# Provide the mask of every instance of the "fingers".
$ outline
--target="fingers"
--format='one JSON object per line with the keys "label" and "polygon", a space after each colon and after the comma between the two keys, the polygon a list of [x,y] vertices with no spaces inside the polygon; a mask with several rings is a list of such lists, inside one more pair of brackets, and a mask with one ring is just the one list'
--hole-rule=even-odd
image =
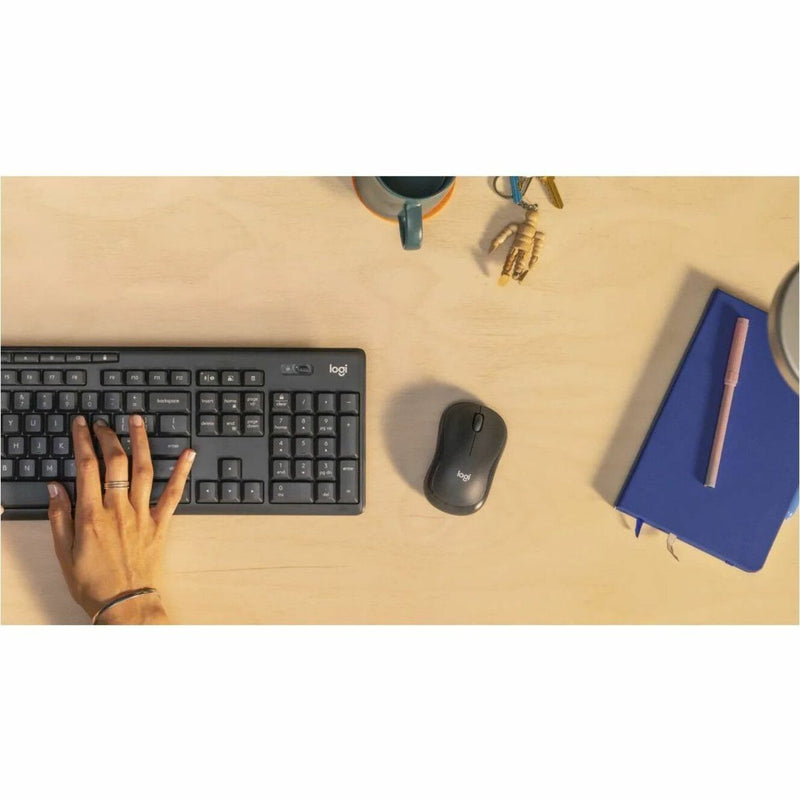
{"label": "fingers", "polygon": [[[128,481],[128,458],[117,436],[111,428],[102,420],[94,423],[94,431],[100,445],[105,466],[105,476],[103,480],[107,483],[113,481]],[[128,492],[123,489],[109,489],[105,491],[104,499],[106,507],[110,507],[114,504],[119,504],[120,501],[128,502]]]}
{"label": "fingers", "polygon": [[50,498],[48,513],[55,551],[59,562],[66,573],[71,568],[74,537],[74,525],[70,500],[63,486],[58,483],[48,483],[47,487]]}
{"label": "fingers", "polygon": [[139,512],[149,511],[149,504],[153,480],[153,468],[148,439],[143,419],[139,414],[130,415],[130,432],[132,448],[132,470],[130,496],[131,505]]}
{"label": "fingers", "polygon": [[102,505],[99,465],[95,453],[91,437],[86,421],[83,416],[77,416],[73,422],[72,429],[73,443],[76,465],[76,507],[88,508],[94,506]]}
{"label": "fingers", "polygon": [[187,449],[180,456],[164,491],[152,512],[152,515],[158,526],[165,522],[171,517],[178,505],[184,490],[185,483],[188,478],[196,454],[193,450]]}

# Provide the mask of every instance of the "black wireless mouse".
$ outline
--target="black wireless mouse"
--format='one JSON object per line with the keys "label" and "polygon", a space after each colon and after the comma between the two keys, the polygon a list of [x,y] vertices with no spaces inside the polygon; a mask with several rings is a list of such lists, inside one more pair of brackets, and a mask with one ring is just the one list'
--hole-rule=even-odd
{"label": "black wireless mouse", "polygon": [[503,420],[493,409],[471,402],[457,402],[446,408],[441,417],[436,450],[425,480],[425,493],[428,500],[436,507],[451,514],[464,515],[475,512],[482,507],[488,495],[494,474],[506,442],[507,430]]}

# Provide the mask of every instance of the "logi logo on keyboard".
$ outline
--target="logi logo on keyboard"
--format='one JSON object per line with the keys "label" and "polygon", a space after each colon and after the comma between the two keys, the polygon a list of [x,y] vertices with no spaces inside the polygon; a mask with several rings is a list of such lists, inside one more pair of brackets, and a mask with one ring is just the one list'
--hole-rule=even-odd
{"label": "logi logo on keyboard", "polygon": [[329,363],[329,372],[337,375],[340,377],[344,377],[348,371],[348,364],[337,366]]}

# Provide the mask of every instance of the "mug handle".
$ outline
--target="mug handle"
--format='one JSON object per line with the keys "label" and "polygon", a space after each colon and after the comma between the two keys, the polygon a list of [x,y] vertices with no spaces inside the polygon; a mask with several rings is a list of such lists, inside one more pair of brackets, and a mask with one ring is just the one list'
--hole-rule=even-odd
{"label": "mug handle", "polygon": [[422,242],[422,209],[420,201],[406,201],[398,216],[401,241],[405,250],[413,250],[420,249]]}

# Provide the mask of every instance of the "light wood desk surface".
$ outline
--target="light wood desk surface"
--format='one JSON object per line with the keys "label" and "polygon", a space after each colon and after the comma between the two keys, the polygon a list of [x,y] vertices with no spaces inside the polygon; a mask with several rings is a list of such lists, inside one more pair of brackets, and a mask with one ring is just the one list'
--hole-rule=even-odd
{"label": "light wood desk surface", "polygon": [[[540,263],[522,285],[496,286],[502,255],[484,255],[491,237],[521,212],[492,194],[487,178],[459,178],[450,204],[426,223],[422,251],[403,252],[395,226],[375,218],[360,205],[347,178],[127,179],[8,179],[2,181],[2,337],[8,344],[329,346],[362,347],[368,356],[367,508],[358,518],[272,517],[176,517],[171,525],[162,588],[174,623],[794,623],[798,621],[798,518],[785,523],[762,572],[749,575],[678,542],[679,563],[667,553],[664,535],[645,528],[639,540],[612,505],[712,288],[718,285],[764,307],[798,255],[798,180],[784,179],[559,178],[565,209],[554,209],[533,185],[547,239]],[[507,422],[510,438],[485,508],[469,518],[448,517],[429,506],[420,489],[444,405],[471,395],[498,410]],[[6,623],[85,623],[60,577],[46,521],[2,525],[2,621]]]}

